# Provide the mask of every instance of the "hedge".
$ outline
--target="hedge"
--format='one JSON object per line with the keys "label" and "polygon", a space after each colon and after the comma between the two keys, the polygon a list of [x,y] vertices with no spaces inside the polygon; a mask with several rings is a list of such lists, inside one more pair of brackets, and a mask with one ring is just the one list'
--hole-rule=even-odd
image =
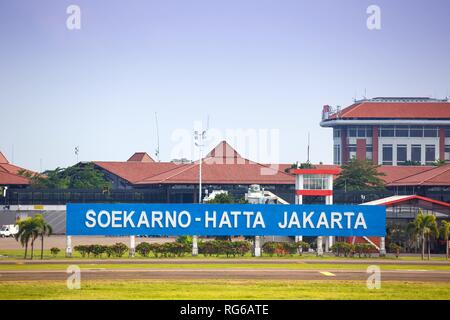
{"label": "hedge", "polygon": [[289,255],[293,255],[298,253],[301,255],[302,251],[304,250],[308,250],[309,248],[309,244],[305,242],[299,241],[301,242],[267,242],[263,244],[262,248],[263,252],[268,254],[272,257],[275,253],[278,256]]}
{"label": "hedge", "polygon": [[337,242],[331,246],[331,250],[336,256],[353,257],[356,253],[360,259],[362,255],[363,256],[366,257],[370,257],[372,253],[373,253],[377,252],[376,248],[371,244],[363,244],[359,243],[357,244],[353,244],[345,242]]}
{"label": "hedge", "polygon": [[117,243],[111,246],[94,244],[95,245],[79,245],[74,247],[74,250],[80,253],[82,257],[90,257],[92,254],[96,258],[101,257],[104,253],[108,257],[121,257],[128,251],[128,247],[122,243]]}
{"label": "hedge", "polygon": [[199,253],[205,256],[209,256],[214,255],[218,256],[224,253],[227,257],[231,256],[235,257],[236,256],[243,256],[251,250],[252,246],[250,242],[246,241],[235,241],[215,240],[210,241],[200,242],[198,245]]}

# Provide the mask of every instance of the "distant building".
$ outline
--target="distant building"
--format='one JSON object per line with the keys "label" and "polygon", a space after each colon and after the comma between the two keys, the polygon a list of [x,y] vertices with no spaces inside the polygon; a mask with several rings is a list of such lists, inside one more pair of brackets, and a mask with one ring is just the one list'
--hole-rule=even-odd
{"label": "distant building", "polygon": [[321,126],[333,128],[333,154],[334,164],[338,165],[345,164],[351,158],[372,160],[375,164],[392,166],[409,165],[431,165],[437,160],[444,160],[450,163],[450,103],[446,100],[440,100],[428,98],[381,98],[358,100],[352,105],[341,110],[339,107],[333,108],[327,105],[323,107]]}
{"label": "distant building", "polygon": [[[6,187],[24,187],[30,184],[29,180],[19,174],[20,171],[24,169],[15,165],[11,164],[5,156],[0,152],[0,185],[1,191]],[[2,192],[0,191],[0,196],[2,196]]]}

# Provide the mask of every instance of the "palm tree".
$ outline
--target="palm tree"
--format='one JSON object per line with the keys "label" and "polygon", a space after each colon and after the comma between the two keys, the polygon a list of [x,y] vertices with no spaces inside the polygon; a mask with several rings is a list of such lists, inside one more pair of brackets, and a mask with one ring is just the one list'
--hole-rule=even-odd
{"label": "palm tree", "polygon": [[34,217],[35,220],[37,224],[37,228],[38,236],[40,236],[41,240],[41,260],[43,260],[44,244],[44,237],[46,236],[50,236],[52,233],[52,229],[51,225],[46,222],[43,216],[44,215],[39,214]]}
{"label": "palm tree", "polygon": [[450,234],[450,222],[443,220],[440,224],[440,230],[439,232],[441,236],[445,241],[446,247],[446,259],[450,258],[449,257],[449,241],[448,241]]}
{"label": "palm tree", "polygon": [[418,227],[416,224],[416,220],[409,222],[406,228],[406,233],[408,234],[409,238],[409,242],[413,242],[413,245],[409,246],[410,248],[411,250],[412,248],[411,247],[414,247],[414,252],[417,253],[417,250],[420,246],[420,241],[419,236],[420,236],[419,232]]}
{"label": "palm tree", "polygon": [[438,236],[439,232],[436,221],[436,216],[429,214],[424,215],[420,209],[419,212],[413,222],[418,234],[419,234],[422,241],[422,260],[424,260],[425,250],[425,242],[427,239],[428,249],[428,261],[430,258],[430,240],[431,236]]}
{"label": "palm tree", "polygon": [[29,242],[33,235],[33,229],[35,229],[35,223],[32,218],[27,218],[18,222],[18,225],[19,229],[17,234],[15,234],[15,239],[20,242],[23,247],[25,247],[24,259],[27,259],[28,247]]}

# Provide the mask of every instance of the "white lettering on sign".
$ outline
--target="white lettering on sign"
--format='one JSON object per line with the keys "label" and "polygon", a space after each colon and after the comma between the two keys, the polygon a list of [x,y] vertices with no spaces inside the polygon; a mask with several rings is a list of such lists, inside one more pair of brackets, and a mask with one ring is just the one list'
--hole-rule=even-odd
{"label": "white lettering on sign", "polygon": [[[88,228],[145,228],[169,229],[180,228],[187,228],[191,225],[192,219],[191,213],[186,210],[179,211],[175,210],[168,210],[164,211],[154,210],[149,212],[145,211],[135,214],[135,211],[129,211],[113,210],[110,212],[106,210],[100,210],[98,213],[94,210],[90,209],[86,211],[84,225]],[[333,211],[328,214],[323,211],[314,211],[298,213],[295,211],[284,211],[281,221],[277,222],[277,226],[281,229],[345,229],[352,230],[361,229],[366,230],[368,229],[365,218],[363,213],[350,211],[340,212]],[[214,210],[210,211],[204,211],[203,224],[206,229],[213,229],[217,228],[230,229],[244,227],[248,229],[266,228],[266,223],[260,211],[224,211],[220,212]],[[195,222],[201,222],[203,218],[195,216]]]}
{"label": "white lettering on sign", "polygon": [[320,213],[316,224],[313,223],[312,219],[315,214],[314,210],[308,214],[305,212],[303,212],[303,224],[299,219],[298,213],[294,211],[289,214],[286,210],[283,216],[283,220],[278,223],[278,227],[282,229],[299,228],[306,228],[307,223],[311,229],[318,228],[329,229],[333,229],[337,228],[342,229],[343,227],[341,223],[344,215],[347,219],[347,229],[359,229],[357,228],[367,229],[367,227],[364,216],[360,211],[355,219],[353,219],[356,213],[352,212],[346,212],[342,213],[338,212],[332,212],[329,220],[325,212]]}

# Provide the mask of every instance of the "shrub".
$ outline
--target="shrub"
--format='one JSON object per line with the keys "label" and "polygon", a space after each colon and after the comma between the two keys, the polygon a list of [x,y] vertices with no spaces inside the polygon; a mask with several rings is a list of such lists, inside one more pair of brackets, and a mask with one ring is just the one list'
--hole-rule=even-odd
{"label": "shrub", "polygon": [[95,258],[101,257],[101,256],[105,251],[105,246],[101,245],[91,245],[89,249],[89,252],[93,254]]}
{"label": "shrub", "polygon": [[402,247],[399,245],[395,243],[390,243],[389,245],[389,249],[391,253],[394,253],[397,258],[399,257],[400,253]]}
{"label": "shrub", "polygon": [[112,251],[112,255],[116,257],[121,257],[128,251],[128,247],[125,244],[121,243],[116,243],[110,247]]}
{"label": "shrub", "polygon": [[341,256],[342,253],[345,257],[351,256],[354,254],[355,250],[354,245],[351,244],[346,242],[337,242],[330,247],[331,251],[337,256]]}
{"label": "shrub", "polygon": [[83,258],[87,256],[89,257],[90,251],[89,246],[85,245],[79,245],[74,247],[74,251],[76,251],[80,253]]}
{"label": "shrub", "polygon": [[176,243],[184,244],[190,246],[192,246],[193,240],[192,241],[192,236],[180,236],[176,238]]}
{"label": "shrub", "polygon": [[55,258],[61,250],[60,249],[56,247],[52,247],[50,250],[51,253]]}
{"label": "shrub", "polygon": [[275,253],[278,256],[289,255],[287,254],[292,255],[299,253],[301,247],[304,251],[305,250],[309,249],[309,244],[305,242],[267,242],[263,244],[262,248],[263,252],[268,254],[272,257]]}
{"label": "shrub", "polygon": [[149,243],[145,242],[141,242],[143,243],[139,243],[136,247],[136,252],[142,256],[144,257],[148,257],[151,251],[152,251],[152,247]]}

